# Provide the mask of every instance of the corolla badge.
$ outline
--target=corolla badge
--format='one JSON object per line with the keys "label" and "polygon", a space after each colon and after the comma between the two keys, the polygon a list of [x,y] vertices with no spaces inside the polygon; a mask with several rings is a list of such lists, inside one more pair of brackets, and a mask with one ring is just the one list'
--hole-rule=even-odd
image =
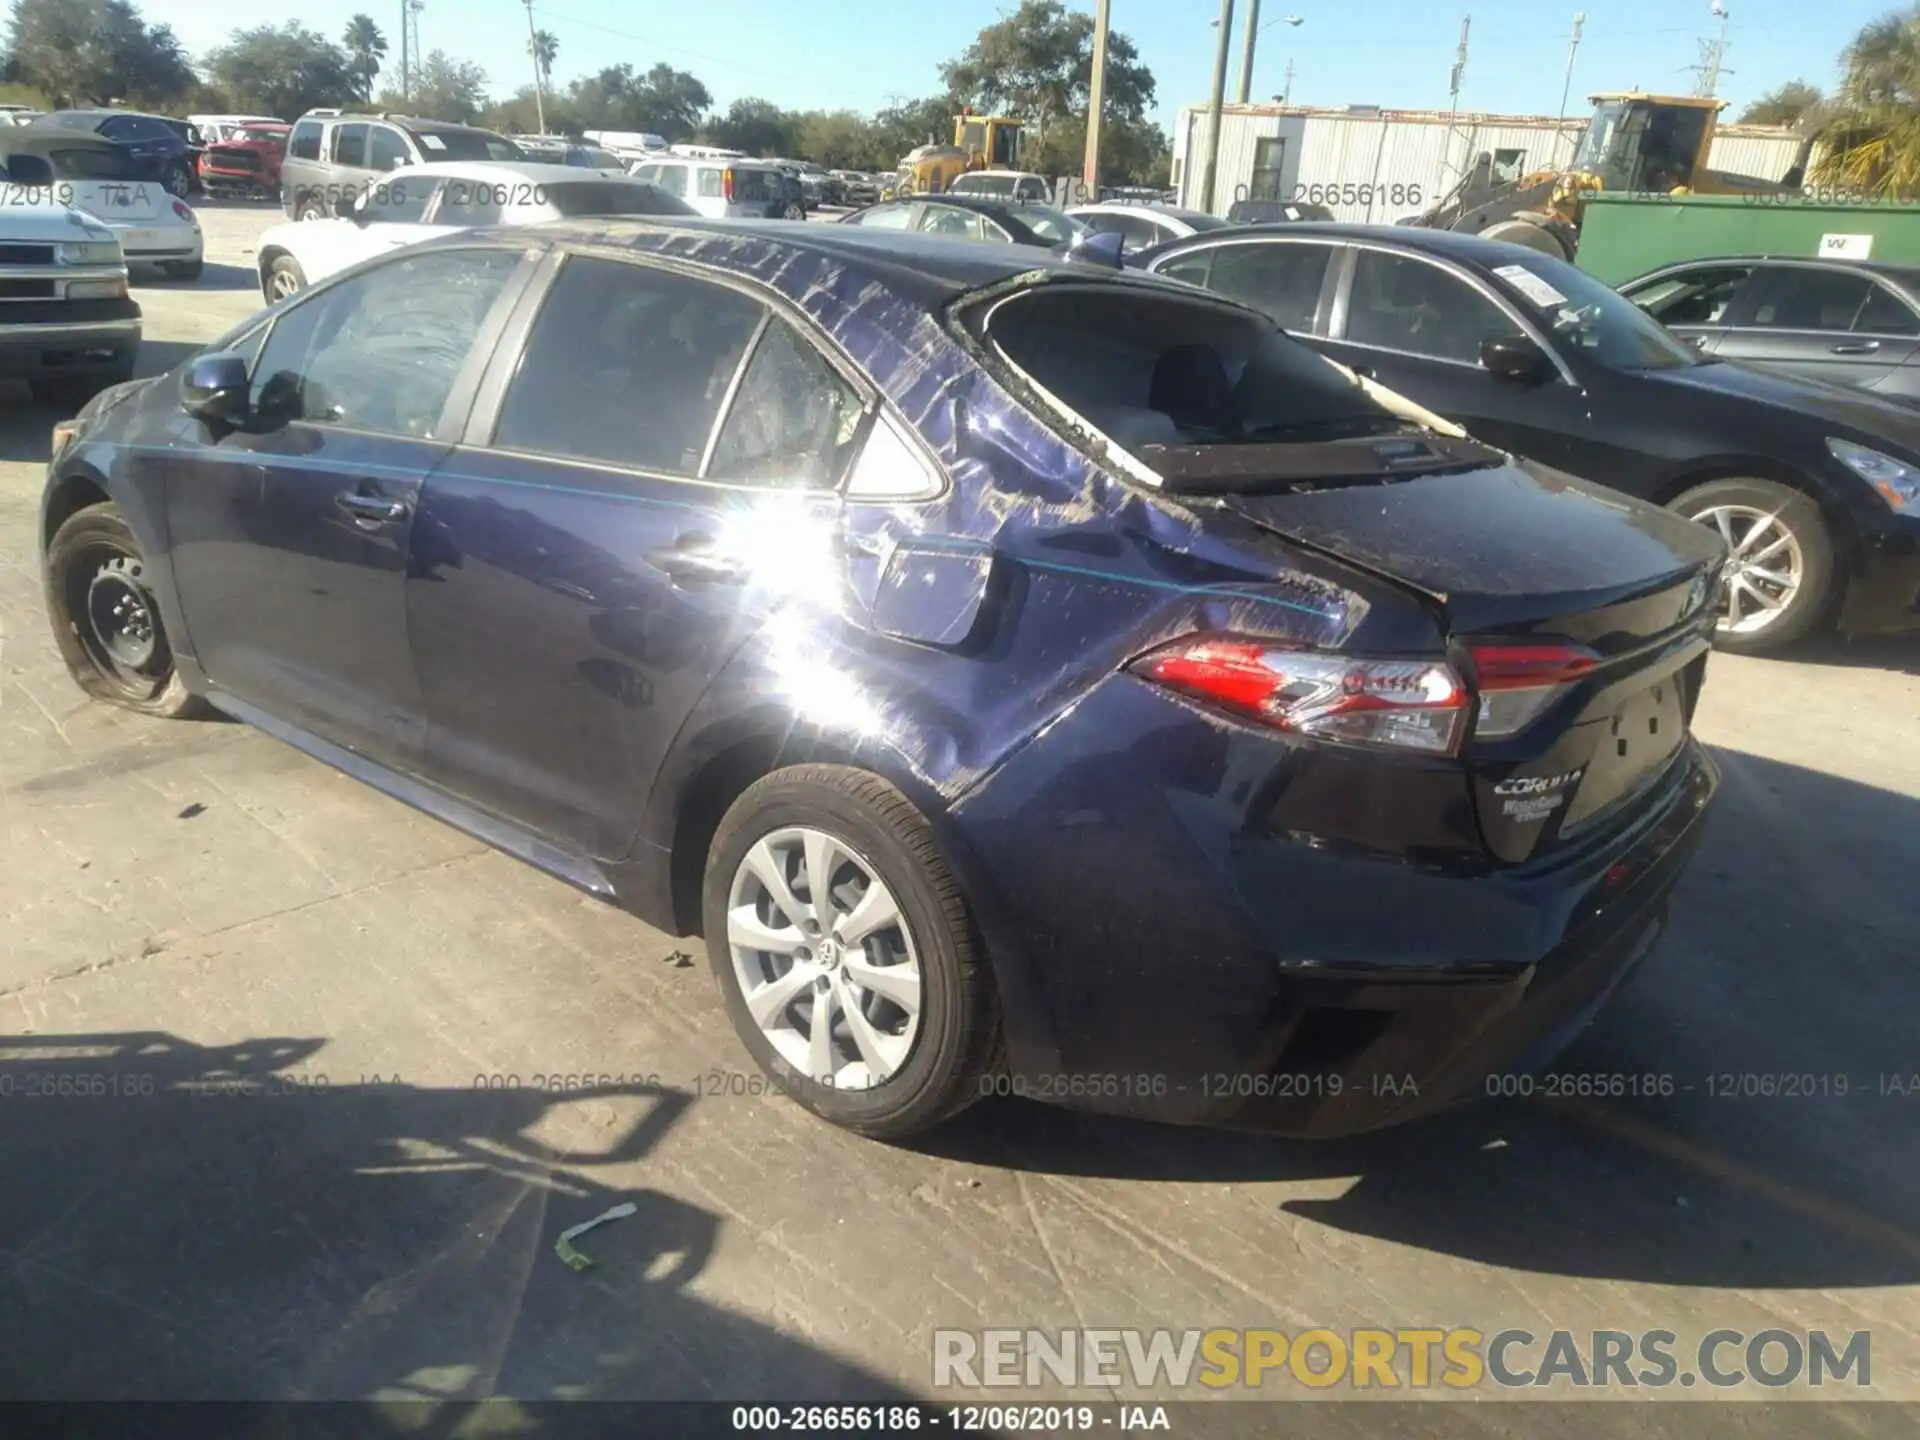
{"label": "corolla badge", "polygon": [[1516,823],[1536,822],[1544,819],[1564,804],[1568,788],[1578,781],[1584,771],[1584,766],[1557,775],[1510,778],[1494,785],[1494,793],[1503,797],[1502,814]]}
{"label": "corolla badge", "polygon": [[1535,795],[1556,792],[1577,781],[1584,772],[1584,766],[1558,775],[1531,777],[1516,777],[1497,783],[1494,788],[1494,793],[1502,796]]}

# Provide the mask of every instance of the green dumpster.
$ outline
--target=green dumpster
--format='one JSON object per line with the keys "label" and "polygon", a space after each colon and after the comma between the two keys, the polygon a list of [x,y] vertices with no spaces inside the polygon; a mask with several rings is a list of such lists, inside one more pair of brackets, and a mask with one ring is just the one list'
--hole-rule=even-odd
{"label": "green dumpster", "polygon": [[1920,265],[1920,205],[1903,203],[1818,203],[1804,195],[1689,196],[1673,197],[1599,194],[1589,197],[1582,218],[1576,265],[1608,284],[1617,285],[1659,267],[1686,260],[1733,255],[1861,259]]}

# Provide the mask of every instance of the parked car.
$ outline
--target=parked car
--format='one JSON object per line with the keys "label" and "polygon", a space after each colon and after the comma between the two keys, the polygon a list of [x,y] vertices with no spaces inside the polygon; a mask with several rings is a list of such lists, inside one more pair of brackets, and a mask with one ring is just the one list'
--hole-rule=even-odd
{"label": "parked car", "polygon": [[81,129],[34,128],[0,132],[0,155],[22,157],[22,164],[43,164],[50,187],[40,196],[20,196],[21,201],[78,209],[114,234],[120,252],[119,263],[156,267],[172,279],[195,280],[203,271],[204,239],[195,211],[155,177],[151,165],[137,159],[123,146]]}
{"label": "parked car", "polygon": [[37,403],[71,412],[102,388],[127,380],[134,370],[141,337],[142,313],[128,293],[128,271],[113,231],[83,210],[57,200],[57,184],[44,155],[8,154],[5,196],[0,198],[0,377],[25,381]]}
{"label": "parked car", "polygon": [[259,122],[251,124],[223,128],[221,139],[208,145],[199,161],[200,186],[210,197],[242,196],[259,201],[279,196],[282,168],[291,127],[281,122]]}
{"label": "parked car", "polygon": [[1202,212],[1167,206],[1115,201],[1104,201],[1099,203],[1068,207],[1066,213],[1094,232],[1119,234],[1122,238],[1123,253],[1131,255],[1176,240],[1224,227],[1231,222]]}
{"label": "parked car", "polygon": [[790,183],[778,165],[768,161],[667,157],[633,164],[628,173],[635,178],[657,186],[686,203],[699,214],[718,219],[759,218],[804,219],[806,213],[797,178]]}
{"label": "parked car", "polygon": [[566,147],[559,162],[572,168],[593,170],[609,175],[622,176],[627,174],[627,162],[609,150],[596,145],[575,145]]}
{"label": "parked car", "polygon": [[876,229],[911,230],[965,239],[1062,250],[1090,233],[1080,222],[1047,205],[950,194],[886,202],[844,215],[841,222]]}
{"label": "parked car", "polygon": [[1544,1063],[1649,951],[1700,831],[1717,772],[1687,730],[1706,670],[1719,540],[1693,523],[1577,480],[1535,477],[1484,446],[1421,429],[1413,406],[1363,389],[1252,310],[1187,287],[1005,246],[942,244],[855,227],[783,226],[744,236],[704,221],[595,222],[462,235],[383,258],[253,317],[163,377],[90,406],[57,445],[43,497],[41,562],[59,650],[85,693],[159,717],[208,703],[677,934],[700,930],[729,1017],[772,1090],[865,1135],[910,1136],[991,1090],[1167,1119],[1329,1134],[1374,1127],[1483,1091],[1487,1073]]}
{"label": "parked car", "polygon": [[1672,331],[1717,357],[1805,378],[1856,387],[1911,403],[1920,403],[1920,268],[1860,261],[1812,260],[1778,257],[1728,257],[1669,265],[1621,285],[1621,292]]}
{"label": "parked car", "polygon": [[798,202],[802,213],[797,217],[787,216],[783,207],[781,213],[784,218],[804,218],[823,203],[822,192],[817,179],[810,179],[797,162],[778,159],[768,161],[778,170],[783,178],[787,200]]}
{"label": "parked car", "polygon": [[1718,643],[1741,652],[1769,650],[1836,616],[1843,630],[1870,631],[1920,624],[1920,413],[1879,397],[1728,364],[1700,355],[1606,285],[1554,257],[1472,235],[1396,227],[1294,225],[1212,233],[1141,256],[1145,268],[1255,303],[1311,345],[1459,424],[1483,441],[1677,511],[1731,539],[1734,559],[1723,596]]}
{"label": "parked car", "polygon": [[294,123],[282,167],[281,198],[284,211],[295,220],[323,220],[334,214],[337,206],[399,169],[440,162],[520,160],[524,156],[509,138],[477,127],[392,115],[345,115],[334,112],[311,112]]}
{"label": "parked car", "polygon": [[1050,203],[1053,198],[1052,187],[1045,177],[1035,173],[1004,170],[984,170],[961,174],[948,187],[948,194],[1029,202]]}
{"label": "parked car", "polygon": [[197,130],[204,144],[209,146],[229,141],[238,131],[257,126],[280,126],[284,128],[287,123],[274,116],[258,115],[199,114],[187,116],[187,122]]}
{"label": "parked car", "polygon": [[837,173],[811,161],[796,162],[803,181],[809,188],[810,195],[818,197],[813,204],[841,207],[848,203],[847,188]]}
{"label": "parked car", "polygon": [[187,198],[195,188],[198,147],[184,123],[168,117],[116,109],[72,109],[55,111],[38,116],[26,128],[30,130],[58,129],[94,133],[117,145],[149,171],[175,198]]}
{"label": "parked car", "polygon": [[521,162],[468,162],[416,166],[341,203],[339,216],[324,222],[290,222],[269,229],[259,238],[254,255],[263,297],[271,304],[360,262],[392,250],[475,227],[533,225],[564,217],[637,215],[690,216],[697,212],[659,187],[628,176],[603,177],[562,165]]}
{"label": "parked car", "polygon": [[836,170],[831,172],[841,184],[844,197],[843,203],[854,206],[862,206],[875,203],[880,199],[881,179],[865,172],[849,170]]}

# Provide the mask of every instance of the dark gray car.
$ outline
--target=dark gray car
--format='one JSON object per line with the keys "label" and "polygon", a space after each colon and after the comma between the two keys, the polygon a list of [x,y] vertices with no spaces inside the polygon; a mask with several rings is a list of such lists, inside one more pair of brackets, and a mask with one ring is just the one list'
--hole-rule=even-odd
{"label": "dark gray car", "polygon": [[1619,287],[1622,293],[1671,330],[1716,357],[1808,378],[1857,387],[1910,403],[1920,403],[1920,268],[1870,262],[1759,257],[1729,257],[1684,262],[1648,273]]}

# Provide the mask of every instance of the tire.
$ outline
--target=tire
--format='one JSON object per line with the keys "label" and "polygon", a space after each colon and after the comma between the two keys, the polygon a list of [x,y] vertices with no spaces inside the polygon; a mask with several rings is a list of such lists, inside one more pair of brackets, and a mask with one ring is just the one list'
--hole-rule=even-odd
{"label": "tire", "polygon": [[[890,1142],[923,1132],[972,1103],[997,1051],[1000,1017],[992,980],[964,900],[926,821],[899,790],[875,775],[844,766],[808,764],[775,771],[747,789],[724,816],[708,853],[702,915],[710,961],[733,1026],[775,1090],[837,1126]],[[882,884],[895,901],[896,917],[847,949],[848,961],[819,940],[839,934],[854,911],[846,902],[871,894],[872,883]],[[817,840],[826,836],[839,853],[833,861],[833,919],[822,926],[813,912],[806,860]],[[765,1030],[750,1011],[742,978],[790,998]],[[853,1036],[847,1000],[877,1038],[883,1072],[878,1081]],[[822,1083],[810,1074],[820,1060],[811,1020],[824,1009],[831,1021],[822,1074],[837,1074],[839,1083]],[[773,864],[800,915],[789,915],[759,878]],[[779,938],[771,951],[733,943],[742,933],[753,940]],[[918,974],[917,999],[912,1014],[896,998],[915,993],[905,977]],[[814,978],[792,984],[793,972],[805,963]],[[785,953],[788,938],[809,957],[803,962]],[[882,988],[862,987],[855,976],[886,979]],[[750,918],[730,931],[730,913]]]}
{"label": "tire", "polygon": [[196,280],[202,275],[204,268],[204,259],[196,259],[188,261],[169,261],[163,263],[162,269],[169,278],[180,280]]}
{"label": "tire", "polygon": [[[1735,553],[1723,588],[1722,615],[1715,634],[1716,647],[1733,653],[1756,654],[1777,648],[1803,636],[1826,617],[1835,594],[1836,565],[1832,535],[1818,503],[1807,493],[1768,479],[1732,478],[1712,481],[1690,489],[1671,502],[1669,508],[1716,531]],[[1768,613],[1755,603],[1755,597],[1777,602]],[[1792,585],[1777,584],[1771,576],[1789,576]]]}
{"label": "tire", "polygon": [[163,182],[168,193],[179,199],[184,199],[192,193],[194,178],[190,170],[184,166],[176,164],[168,168]]}
{"label": "tire", "polygon": [[274,259],[263,278],[263,295],[270,305],[306,289],[308,282],[303,270],[291,255],[281,254]]}
{"label": "tire", "polygon": [[1566,247],[1554,233],[1543,226],[1527,220],[1511,219],[1495,224],[1480,232],[1481,238],[1517,245],[1569,262],[1573,259]]}
{"label": "tire", "polygon": [[[206,704],[187,690],[177,672],[158,607],[140,575],[143,564],[139,544],[116,505],[105,501],[77,511],[58,528],[48,549],[44,569],[45,598],[57,646],[78,687],[93,698],[143,713],[168,718],[185,718],[206,712]],[[117,610],[122,626],[120,645],[103,635],[101,620],[114,618]],[[135,640],[144,630],[149,642],[141,656]]]}
{"label": "tire", "polygon": [[791,221],[799,220],[803,222],[806,218],[806,212],[802,205],[797,202],[789,202],[781,212],[781,218]]}

